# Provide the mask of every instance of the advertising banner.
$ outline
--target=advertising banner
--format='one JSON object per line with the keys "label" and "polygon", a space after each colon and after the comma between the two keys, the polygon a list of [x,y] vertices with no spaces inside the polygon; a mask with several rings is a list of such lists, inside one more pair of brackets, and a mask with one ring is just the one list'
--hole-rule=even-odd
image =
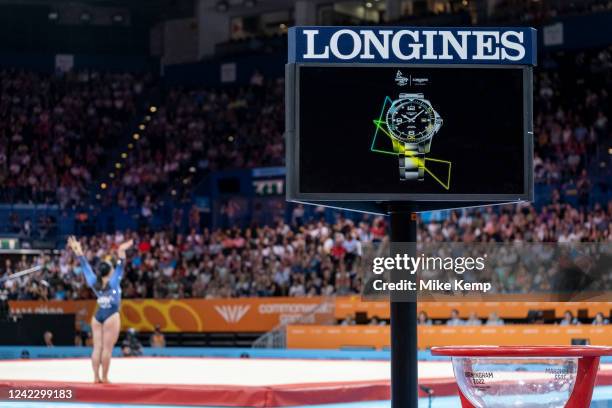
{"label": "advertising banner", "polygon": [[[122,301],[122,330],[132,327],[140,331],[152,331],[155,325],[159,324],[164,332],[264,332],[271,330],[281,323],[297,323],[305,325],[329,324],[332,320],[340,321],[349,316],[353,317],[358,313],[364,313],[368,319],[389,320],[389,301],[363,301],[360,296],[346,296],[328,300],[322,297],[302,298],[282,298],[206,299],[161,300],[150,299]],[[612,308],[612,302],[550,302],[536,294],[508,294],[501,296],[502,301],[490,302],[459,302],[452,300],[420,303],[418,310],[423,311],[432,319],[448,319],[452,310],[457,310],[460,316],[467,317],[471,312],[483,319],[493,312],[503,319],[525,319],[531,310],[552,310],[551,317],[561,318],[568,309],[576,316],[582,310],[587,318],[594,318],[599,311],[606,316]],[[77,327],[80,320],[90,320],[96,306],[93,300],[75,301],[10,301],[11,312],[21,314],[76,314]]]}
{"label": "advertising banner", "polygon": [[289,30],[289,63],[302,62],[363,63],[412,63],[467,64],[471,63],[536,65],[536,32],[533,28],[519,27],[491,28],[390,27],[328,27],[294,27]]}
{"label": "advertising banner", "polygon": [[[309,324],[326,324],[333,315],[334,304],[325,302],[324,298],[319,297],[309,298],[294,298],[276,297],[272,298],[209,299],[191,299],[171,300],[160,299],[124,300],[121,305],[121,314],[122,330],[133,328],[139,331],[153,331],[155,325],[160,325],[163,332],[267,332],[282,323],[297,322]],[[9,303],[12,313],[42,313],[77,314],[77,325],[80,313],[88,322],[96,307],[95,302],[91,301],[14,301]]]}
{"label": "advertising banner", "polygon": [[[612,345],[612,326],[589,326],[521,325],[497,326],[496,327],[486,326],[418,326],[418,349],[427,349],[434,346],[471,345],[493,344],[498,345],[523,345],[521,346],[571,344],[573,339],[584,340],[593,345]],[[370,347],[378,349],[389,347],[390,337],[390,326],[316,326],[292,325],[287,327],[287,347],[299,349],[336,349],[346,347]]]}

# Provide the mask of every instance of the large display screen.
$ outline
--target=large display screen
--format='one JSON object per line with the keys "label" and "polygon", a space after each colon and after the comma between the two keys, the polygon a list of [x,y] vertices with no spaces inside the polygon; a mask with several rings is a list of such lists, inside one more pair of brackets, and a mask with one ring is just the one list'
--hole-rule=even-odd
{"label": "large display screen", "polygon": [[439,199],[508,201],[527,198],[531,189],[529,175],[531,140],[531,71],[523,67],[379,66],[297,65],[293,74],[294,102],[291,120],[294,125],[289,160],[294,167],[293,198],[400,200]]}

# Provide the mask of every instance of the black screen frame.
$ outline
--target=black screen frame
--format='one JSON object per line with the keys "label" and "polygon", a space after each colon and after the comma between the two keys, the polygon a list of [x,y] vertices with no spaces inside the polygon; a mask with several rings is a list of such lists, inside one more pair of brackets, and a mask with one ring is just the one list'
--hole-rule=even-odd
{"label": "black screen frame", "polygon": [[[323,63],[293,63],[286,65],[285,85],[286,125],[285,139],[286,143],[286,197],[288,201],[298,202],[377,213],[385,213],[388,205],[394,203],[415,203],[421,211],[432,209],[465,207],[469,206],[499,204],[526,201],[533,201],[534,194],[533,189],[533,68],[529,66],[505,65],[468,64],[367,64],[368,67],[391,67],[399,69],[422,68],[450,69],[457,68],[514,69],[522,70],[523,76],[523,148],[524,152],[523,189],[520,194],[492,194],[420,193],[416,194],[392,193],[304,193],[299,190],[300,182],[299,170],[300,166],[300,68],[305,67],[331,67],[338,68],[339,64]],[[348,63],[341,66],[346,69],[365,65],[357,63]]]}

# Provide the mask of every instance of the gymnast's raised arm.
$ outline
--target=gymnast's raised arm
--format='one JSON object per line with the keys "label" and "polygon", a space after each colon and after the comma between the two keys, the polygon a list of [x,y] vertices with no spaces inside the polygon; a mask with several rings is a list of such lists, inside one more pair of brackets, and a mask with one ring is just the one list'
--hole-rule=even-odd
{"label": "gymnast's raised arm", "polygon": [[90,265],[85,256],[80,243],[73,235],[68,238],[68,245],[72,250],[78,258],[82,268],[87,283],[92,289],[95,284],[97,279]]}
{"label": "gymnast's raised arm", "polygon": [[123,273],[126,256],[126,252],[133,244],[133,240],[128,240],[119,245],[117,252],[119,260],[111,278],[109,284],[112,288],[117,289],[119,286]]}

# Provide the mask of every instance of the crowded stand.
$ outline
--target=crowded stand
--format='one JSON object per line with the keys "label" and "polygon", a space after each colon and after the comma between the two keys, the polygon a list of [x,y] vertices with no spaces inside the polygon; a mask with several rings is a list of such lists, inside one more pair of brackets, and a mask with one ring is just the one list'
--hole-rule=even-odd
{"label": "crowded stand", "polygon": [[[151,77],[131,74],[106,74],[84,71],[73,74],[44,75],[26,71],[4,70],[0,75],[2,87],[0,157],[1,201],[15,203],[59,203],[62,207],[86,203],[103,178],[102,204],[123,207],[137,207],[166,195],[187,199],[204,175],[217,170],[283,165],[284,83],[282,79],[266,78],[255,70],[247,87],[206,88],[170,87],[163,91],[161,106],[144,107],[138,97],[153,88]],[[535,144],[534,173],[539,203],[558,202],[558,196],[573,197],[572,205],[589,206],[610,190],[610,166],[607,148],[610,140],[609,118],[611,106],[607,90],[611,84],[612,52],[608,48],[603,50],[545,56],[542,63],[543,68],[536,72],[534,99]],[[109,155],[121,140],[126,140],[125,159],[119,168],[111,168],[111,178],[106,180]],[[144,128],[134,130],[127,125],[141,109],[146,111]]]}
{"label": "crowded stand", "polygon": [[[84,247],[88,248],[87,257],[97,263],[126,239],[135,239],[136,249],[128,258],[123,286],[123,297],[128,298],[214,298],[268,296],[318,296],[360,294],[366,273],[364,257],[372,256],[387,243],[387,225],[383,217],[367,216],[358,220],[340,217],[332,224],[316,217],[291,224],[280,223],[275,226],[265,226],[242,229],[193,230],[187,234],[165,231],[142,233],[127,231],[81,238]],[[452,242],[497,242],[502,243],[525,242],[557,243],[612,242],[612,200],[605,205],[598,205],[591,211],[577,209],[567,204],[551,204],[538,211],[531,205],[509,205],[497,210],[492,207],[475,210],[452,211],[440,221],[431,220],[420,224],[417,237],[421,243]],[[46,266],[41,275],[13,281],[8,287],[10,300],[57,300],[90,298],[91,294],[84,282],[79,264],[71,251],[63,250],[58,255],[43,255],[41,259],[23,256],[7,259],[2,267],[2,274],[10,274],[41,262]],[[504,285],[508,292],[524,290],[520,286]],[[506,281],[514,281],[516,276],[507,276]],[[534,276],[533,282],[544,281]]]}
{"label": "crowded stand", "polygon": [[283,101],[284,83],[282,79],[266,80],[256,72],[249,87],[216,89],[186,89],[174,87],[166,91],[163,105],[151,114],[146,129],[138,135],[134,153],[129,156],[124,168],[113,181],[105,198],[122,206],[134,205],[152,197],[158,197],[165,193],[181,197],[188,196],[195,181],[211,171],[230,168],[247,168],[282,165],[284,161],[283,133],[284,119]]}
{"label": "crowded stand", "polygon": [[99,169],[105,165],[106,155],[138,109],[139,99],[147,84],[147,77],[127,73],[115,74],[86,71],[66,73],[45,74],[22,70],[6,69],[0,71],[0,197],[3,202],[15,204],[22,203],[48,203],[59,204],[64,207],[80,204],[89,196],[92,182],[95,182]]}
{"label": "crowded stand", "polygon": [[535,116],[535,142],[534,175],[536,184],[553,187],[553,195],[547,199],[555,202],[557,194],[578,196],[576,204],[588,207],[593,189],[607,191],[610,187],[610,166],[607,148],[610,142],[609,118],[611,107],[608,91],[612,81],[612,53],[609,49],[545,58],[543,62],[544,69],[537,74],[536,90],[534,94]]}
{"label": "crowded stand", "polygon": [[[135,153],[129,157],[126,167],[112,184],[110,197],[119,197],[118,202],[123,204],[140,202],[148,196],[169,192],[182,197],[189,194],[196,181],[209,171],[280,165],[284,164],[283,133],[283,80],[265,78],[256,70],[247,88],[204,89],[172,88],[167,91],[163,103],[135,145]],[[608,119],[611,107],[607,90],[612,84],[612,50],[608,49],[544,57],[543,68],[536,76],[534,101],[535,143],[534,171],[536,184],[544,186],[538,199],[543,203],[557,200],[556,196],[576,197],[574,205],[589,205],[592,192],[607,192],[610,188],[610,167],[607,148],[610,138]],[[602,159],[606,165],[601,167]]]}

